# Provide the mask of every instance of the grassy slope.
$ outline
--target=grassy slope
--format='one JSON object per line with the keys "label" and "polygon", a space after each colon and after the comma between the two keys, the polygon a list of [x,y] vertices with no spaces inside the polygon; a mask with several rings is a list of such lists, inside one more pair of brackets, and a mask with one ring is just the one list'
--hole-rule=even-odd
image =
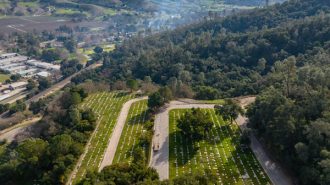
{"label": "grassy slope", "polygon": [[73,181],[75,184],[81,180],[84,176],[88,170],[97,170],[102,159],[112,133],[112,131],[116,123],[117,118],[124,103],[131,99],[132,95],[121,93],[108,93],[104,92],[100,93],[91,95],[82,103],[81,108],[86,109],[92,109],[98,116],[98,120],[97,122],[99,125],[92,136],[90,145],[81,165],[78,169],[77,175]]}
{"label": "grassy slope", "polygon": [[[143,100],[133,104],[130,109],[126,122],[125,126],[122,133],[118,146],[114,159],[114,163],[125,162],[131,162],[132,160],[132,152],[135,145],[138,144],[137,141],[143,131],[143,124],[145,123],[146,119],[146,112],[148,108],[147,105],[147,100]],[[148,147],[145,147],[145,152],[149,153],[148,152]]]}
{"label": "grassy slope", "polygon": [[[182,109],[178,110],[171,110],[170,115],[170,178],[187,173],[194,172],[198,173],[200,170],[209,169],[217,175],[220,184],[268,184],[270,182],[263,170],[250,149],[241,149],[239,142],[239,137],[240,133],[238,127],[235,125],[230,125],[224,122],[220,117],[215,114],[214,110],[210,109],[205,109],[203,110],[209,112],[215,124],[215,126],[210,133],[210,135],[203,141],[198,142],[193,145],[190,138],[184,137],[176,126],[176,122],[181,115],[182,117],[187,109]],[[250,178],[244,180],[244,183],[242,178],[246,173]]]}

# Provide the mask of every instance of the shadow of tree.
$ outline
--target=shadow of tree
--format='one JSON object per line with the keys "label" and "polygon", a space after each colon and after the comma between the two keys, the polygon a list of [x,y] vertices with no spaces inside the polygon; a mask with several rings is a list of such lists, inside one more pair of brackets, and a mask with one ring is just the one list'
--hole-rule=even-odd
{"label": "shadow of tree", "polygon": [[[197,145],[197,140],[195,140],[191,137],[190,137],[183,135],[181,131],[176,131],[169,134],[170,139],[169,156],[169,160],[171,161],[175,161],[177,157],[177,160],[178,166],[182,166],[186,165],[189,161],[195,157],[199,148]],[[177,141],[175,144],[175,136]],[[176,151],[176,156],[175,153],[175,149]]]}
{"label": "shadow of tree", "polygon": [[115,98],[120,98],[129,94],[131,93],[128,92],[121,92],[117,93],[114,97]]}

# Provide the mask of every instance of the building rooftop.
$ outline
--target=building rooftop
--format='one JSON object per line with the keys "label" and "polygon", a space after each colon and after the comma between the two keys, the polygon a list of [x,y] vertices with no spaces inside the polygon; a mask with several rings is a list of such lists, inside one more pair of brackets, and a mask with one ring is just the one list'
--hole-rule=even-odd
{"label": "building rooftop", "polygon": [[43,71],[36,74],[37,75],[41,77],[49,77],[51,74],[49,72]]}
{"label": "building rooftop", "polygon": [[56,65],[48,63],[35,60],[28,60],[26,63],[30,65],[31,65],[42,68],[47,69],[60,70],[60,65]]}

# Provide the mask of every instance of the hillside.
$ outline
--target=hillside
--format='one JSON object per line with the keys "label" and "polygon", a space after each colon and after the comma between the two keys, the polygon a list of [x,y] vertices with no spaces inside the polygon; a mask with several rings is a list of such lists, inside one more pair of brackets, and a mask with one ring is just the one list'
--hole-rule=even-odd
{"label": "hillside", "polygon": [[174,81],[179,81],[184,84],[195,87],[201,85],[211,86],[220,90],[223,96],[235,96],[247,94],[257,94],[263,86],[263,76],[271,71],[275,62],[284,60],[290,56],[310,55],[310,51],[317,47],[328,48],[328,39],[330,2],[323,0],[301,0],[296,2],[286,3],[269,8],[232,16],[224,19],[217,18],[192,25],[143,39],[137,38],[125,43],[107,57],[111,62],[106,64],[102,73],[113,80],[122,80],[128,78],[137,78],[142,79],[146,76],[150,76],[155,83],[168,84]]}
{"label": "hillside", "polygon": [[316,185],[330,184],[329,174],[330,170],[330,148],[329,144],[330,136],[330,97],[330,2],[326,0],[297,0],[263,9],[244,12],[224,18],[212,17],[195,24],[182,27],[175,30],[144,38],[138,38],[125,42],[112,53],[104,56],[104,64],[103,69],[92,73],[88,73],[75,79],[76,83],[90,78],[96,81],[102,79],[109,80],[112,84],[129,79],[146,79],[151,78],[154,83],[168,86],[177,97],[192,97],[194,90],[195,97],[203,99],[216,96],[206,96],[217,91],[220,98],[254,94],[258,95],[256,102],[249,108],[248,113],[250,120],[249,126],[257,135],[277,160],[282,162],[297,179],[297,184]]}

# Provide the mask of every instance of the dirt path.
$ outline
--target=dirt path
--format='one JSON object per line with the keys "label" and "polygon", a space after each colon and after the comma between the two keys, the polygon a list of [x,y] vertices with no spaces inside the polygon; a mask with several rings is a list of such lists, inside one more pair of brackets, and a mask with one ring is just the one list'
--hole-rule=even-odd
{"label": "dirt path", "polygon": [[[154,152],[152,149],[151,154],[150,162],[149,166],[155,168],[159,175],[160,179],[161,180],[168,179],[169,177],[169,111],[173,109],[177,109],[200,108],[214,108],[214,105],[210,104],[193,104],[185,102],[177,101],[172,101],[163,108],[156,116],[154,130],[155,128],[155,133],[159,133],[157,140],[159,143],[159,151]],[[156,136],[155,135],[153,139],[154,141]]]}
{"label": "dirt path", "polygon": [[14,126],[1,131],[0,134],[0,140],[7,140],[7,142],[12,142],[18,134],[19,134],[25,131],[26,128],[37,122],[41,120],[42,117],[36,117],[31,119],[23,121],[23,122],[18,124]]}
{"label": "dirt path", "polygon": [[148,98],[146,97],[143,97],[139,98],[133,99],[125,103],[122,108],[119,117],[117,118],[117,122],[115,127],[113,131],[106,150],[105,151],[105,155],[104,153],[103,159],[99,167],[99,171],[100,171],[105,167],[111,165],[115,155],[117,148],[123,129],[125,125],[126,121],[130,108],[132,104],[138,101],[145,100]]}

